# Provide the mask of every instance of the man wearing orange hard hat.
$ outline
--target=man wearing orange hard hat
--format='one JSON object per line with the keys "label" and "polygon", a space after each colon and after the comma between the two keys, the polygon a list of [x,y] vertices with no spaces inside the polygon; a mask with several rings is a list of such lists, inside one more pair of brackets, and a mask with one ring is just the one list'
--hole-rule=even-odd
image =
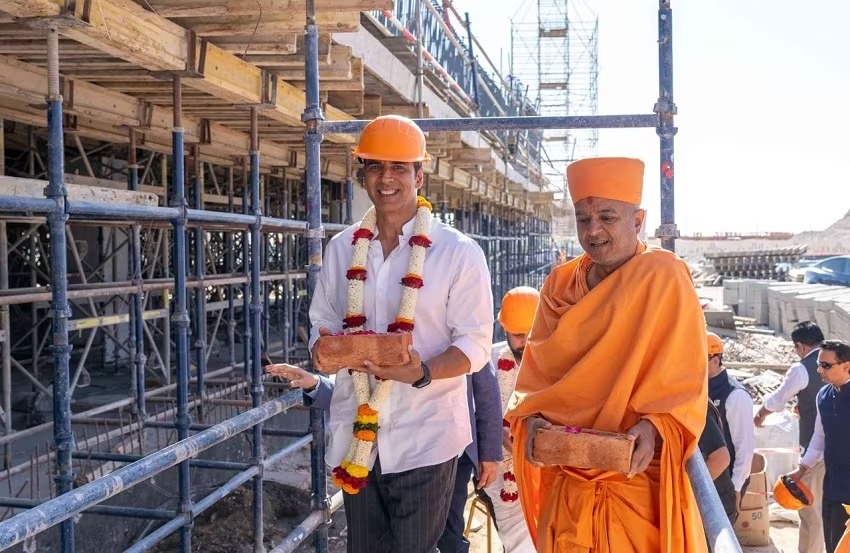
{"label": "man wearing orange hard hat", "polygon": [[[424,132],[409,118],[392,115],[375,118],[363,130],[353,154],[362,163],[363,185],[373,205],[359,222],[333,237],[328,243],[309,313],[312,324],[310,342],[315,368],[326,373],[314,352],[332,334],[369,334],[412,333],[408,364],[381,367],[375,359],[363,358],[359,364],[337,371],[330,400],[329,441],[325,462],[333,469],[334,482],[344,490],[348,553],[433,553],[445,526],[459,456],[472,441],[467,400],[467,377],[488,364],[493,332],[493,301],[486,258],[477,243],[455,229],[433,218],[429,202],[418,194],[423,184],[423,164],[429,160]],[[397,352],[396,359],[406,357],[404,352]]]}
{"label": "man wearing orange hard hat", "polygon": [[[685,465],[696,448],[705,423],[707,394],[705,319],[686,263],[673,253],[649,246],[638,238],[646,215],[641,206],[644,166],[640,160],[623,158],[593,158],[576,162],[567,167],[567,181],[575,212],[578,238],[585,254],[553,269],[544,283],[515,388],[524,397],[505,417],[511,425],[516,478],[526,519],[539,552],[695,553],[707,551],[705,535]],[[603,431],[627,435],[635,444],[627,473],[558,463],[542,465],[534,458],[536,432],[555,425],[574,433]],[[564,433],[540,433],[553,441]],[[609,443],[621,444],[623,439],[611,438]]]}
{"label": "man wearing orange hard hat", "polygon": [[[520,286],[510,290],[502,297],[498,318],[507,340],[492,345],[492,365],[496,370],[501,399],[501,410],[497,413],[501,418],[512,404],[516,380],[522,360],[528,334],[531,329],[540,294],[534,287]],[[503,441],[504,446],[503,457],[494,482],[483,490],[489,500],[489,507],[494,517],[498,535],[506,553],[534,553],[536,550],[523,514],[514,472],[512,453],[512,441],[509,428],[505,427]]]}
{"label": "man wearing orange hard hat", "polygon": [[740,511],[741,501],[749,484],[752,462],[755,446],[755,428],[752,420],[754,408],[752,398],[742,384],[728,373],[723,365],[724,343],[716,333],[708,332],[706,340],[708,352],[708,398],[720,413],[723,433],[730,456],[730,464],[729,468],[736,495],[736,509]]}

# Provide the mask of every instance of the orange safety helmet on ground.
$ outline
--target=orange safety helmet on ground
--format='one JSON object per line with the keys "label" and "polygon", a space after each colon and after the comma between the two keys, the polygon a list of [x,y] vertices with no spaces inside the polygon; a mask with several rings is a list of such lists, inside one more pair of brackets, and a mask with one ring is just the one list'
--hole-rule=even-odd
{"label": "orange safety helmet on ground", "polygon": [[813,505],[813,493],[800,481],[795,482],[786,475],[783,475],[778,478],[773,490],[773,496],[776,502],[785,509],[792,510],[798,510],[803,507]]}
{"label": "orange safety helmet on ground", "polygon": [[498,320],[506,332],[512,334],[528,334],[531,329],[540,294],[537,290],[531,287],[521,286],[508,291],[502,300]]}
{"label": "orange safety helmet on ground", "polygon": [[707,336],[707,342],[708,354],[709,356],[723,354],[724,352],[724,345],[721,338],[716,334],[708,331]]}
{"label": "orange safety helmet on ground", "polygon": [[351,154],[357,158],[368,160],[406,162],[426,162],[431,160],[430,156],[426,151],[426,141],[424,133],[413,120],[399,115],[385,115],[377,118],[366,125],[361,133],[359,142]]}

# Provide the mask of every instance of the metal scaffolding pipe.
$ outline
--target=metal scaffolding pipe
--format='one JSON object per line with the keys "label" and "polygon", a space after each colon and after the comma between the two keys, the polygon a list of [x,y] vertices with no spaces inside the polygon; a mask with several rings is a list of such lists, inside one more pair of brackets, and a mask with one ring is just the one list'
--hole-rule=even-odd
{"label": "metal scaffolding pipe", "polygon": [[[414,120],[423,131],[459,131],[554,129],[631,128],[655,128],[658,124],[658,116],[654,114],[634,114],[632,115],[596,115],[574,116],[532,116],[435,118]],[[336,134],[355,134],[361,132],[369,120],[350,120],[346,121],[323,121],[320,125],[321,132]]]}
{"label": "metal scaffolding pipe", "polygon": [[298,547],[311,533],[325,523],[328,513],[332,514],[343,505],[342,491],[339,491],[331,497],[328,503],[328,512],[324,510],[313,510],[304,521],[291,531],[289,535],[279,544],[268,553],[293,553]]}
{"label": "metal scaffolding pipe", "polygon": [[[250,309],[252,334],[251,339],[251,381],[250,392],[253,408],[257,407],[261,404],[263,392],[263,371],[261,355],[261,316],[264,309],[260,289],[260,192],[258,118],[257,107],[252,107],[250,113],[250,203],[252,214],[256,219],[256,223],[250,227],[251,257],[250,262],[251,276],[250,274],[251,302]],[[265,553],[263,542],[263,499],[262,472],[258,471],[253,480],[254,503],[253,507],[254,553]],[[253,427],[251,462],[261,468],[263,452],[262,421]]]}
{"label": "metal scaffolding pipe", "polygon": [[[322,225],[321,198],[320,147],[322,136],[320,125],[324,118],[322,113],[319,94],[318,42],[318,30],[315,19],[315,0],[306,0],[305,50],[305,88],[306,104],[302,119],[306,125],[305,142],[306,148],[305,169],[306,199],[308,230],[306,234],[308,259],[307,276],[307,300],[312,301],[322,263],[322,239],[324,232]],[[311,444],[311,472],[312,510],[323,511],[325,522],[329,521],[329,516],[327,477],[325,467],[325,419],[323,410],[310,409],[310,426],[313,438]],[[316,553],[328,553],[328,525],[324,524],[318,527],[315,537]]]}
{"label": "metal scaffolding pipe", "polygon": [[662,247],[675,252],[675,241],[679,234],[675,220],[674,172],[674,137],[677,132],[674,122],[674,117],[677,111],[673,96],[672,29],[672,11],[670,7],[670,0],[659,0],[658,21],[659,83],[659,97],[654,111],[658,114],[657,134],[660,140],[660,180],[661,224],[655,235],[661,239]]}
{"label": "metal scaffolding pipe", "polygon": [[[71,314],[67,296],[66,206],[67,198],[64,176],[63,101],[59,89],[59,34],[57,28],[51,26],[47,32],[48,68],[48,185],[44,194],[55,204],[47,215],[50,244],[51,319],[53,370],[53,397],[54,439],[56,450],[56,474],[54,478],[58,496],[71,491],[74,477],[71,462],[71,453],[73,437],[71,430],[71,403],[69,359],[72,347],[69,342],[67,321]],[[60,529],[61,553],[74,553],[74,528],[72,520],[62,521]]]}
{"label": "metal scaffolding pipe", "polygon": [[[189,381],[189,353],[188,336],[190,321],[187,305],[186,279],[187,273],[186,216],[173,219],[174,298],[172,322],[175,328],[177,387],[177,412],[175,418],[178,440],[185,440],[189,437],[188,427],[192,423],[187,409]],[[173,149],[172,206],[182,212],[187,208],[184,184],[184,130],[182,126],[182,90],[181,75],[173,74],[173,114],[174,118],[173,139]],[[179,498],[178,513],[189,514],[192,508],[190,470],[189,464],[185,461],[180,463],[178,470],[179,483],[178,488]],[[191,523],[180,527],[180,549],[182,553],[191,553]]]}
{"label": "metal scaffolding pipe", "polygon": [[[131,245],[131,263],[130,268],[133,281],[136,291],[132,296],[131,307],[131,319],[132,323],[130,329],[135,346],[134,365],[136,402],[134,406],[138,420],[146,419],[145,386],[145,370],[146,360],[144,344],[144,291],[142,287],[142,281],[141,226],[136,224],[132,226]],[[134,129],[130,129],[129,133],[128,172],[128,189],[132,191],[139,191],[139,181],[136,146],[136,133]]]}
{"label": "metal scaffolding pipe", "polygon": [[[265,420],[283,412],[302,401],[302,393],[296,390],[284,396],[268,401],[260,407],[238,415],[211,428],[160,450],[136,462],[132,463],[94,481],[77,488],[73,493],[60,496],[45,502],[36,507],[0,523],[0,550],[21,542],[65,520],[69,520],[77,514],[112,497],[161,472],[181,463],[214,446],[248,429],[259,421]],[[248,470],[258,470],[254,467]]]}
{"label": "metal scaffolding pipe", "polygon": [[[195,288],[195,333],[194,340],[196,375],[196,396],[202,398],[206,395],[206,390],[204,381],[207,368],[206,342],[207,322],[206,299],[206,285]],[[204,283],[205,275],[205,261],[204,230],[199,224],[194,231],[194,273],[198,282]],[[203,210],[204,206],[203,199],[204,185],[203,163],[200,158],[200,146],[196,144],[193,149],[194,155],[194,203],[196,209]],[[199,420],[203,420],[203,403],[197,406]]]}

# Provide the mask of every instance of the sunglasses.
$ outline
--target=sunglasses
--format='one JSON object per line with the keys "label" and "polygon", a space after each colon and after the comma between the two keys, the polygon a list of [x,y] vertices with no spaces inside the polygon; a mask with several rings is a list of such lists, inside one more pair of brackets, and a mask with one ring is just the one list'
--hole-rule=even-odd
{"label": "sunglasses", "polygon": [[834,366],[843,364],[843,362],[839,362],[831,363],[825,361],[821,361],[817,363],[821,368],[825,370],[829,370]]}

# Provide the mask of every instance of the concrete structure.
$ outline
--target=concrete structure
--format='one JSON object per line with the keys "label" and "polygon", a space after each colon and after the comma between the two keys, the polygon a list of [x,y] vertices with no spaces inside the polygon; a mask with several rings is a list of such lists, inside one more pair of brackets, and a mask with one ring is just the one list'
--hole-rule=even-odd
{"label": "concrete structure", "polygon": [[808,320],[815,321],[822,329],[827,338],[850,339],[850,288],[846,287],[803,283],[729,279],[724,281],[723,300],[725,304],[731,307],[741,316],[754,318],[758,324],[766,325],[781,335],[789,337],[794,326],[799,322]]}

